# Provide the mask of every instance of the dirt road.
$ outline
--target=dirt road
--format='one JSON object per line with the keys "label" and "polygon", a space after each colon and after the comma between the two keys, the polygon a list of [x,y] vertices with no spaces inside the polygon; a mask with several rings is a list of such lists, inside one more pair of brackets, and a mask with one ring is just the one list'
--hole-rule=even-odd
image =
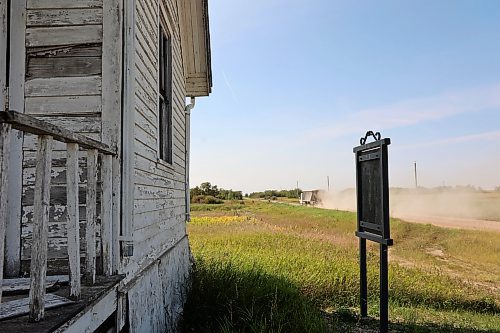
{"label": "dirt road", "polygon": [[416,215],[406,215],[402,216],[397,216],[397,218],[410,222],[426,224],[430,224],[442,227],[463,229],[476,230],[480,230],[500,232],[500,222],[496,221],[483,220],[477,219],[470,219],[450,217],[423,215],[418,216]]}
{"label": "dirt road", "polygon": [[[500,232],[500,221],[487,220],[467,218],[451,217],[435,215],[424,215],[426,214],[416,215],[411,214],[399,215],[395,214],[390,217],[401,219],[408,222],[435,225],[440,227],[461,229],[474,230],[478,230]],[[337,209],[355,212],[354,210],[344,208],[331,208],[318,206],[318,208],[329,209]],[[298,204],[283,202],[278,202],[281,203],[295,205],[300,205]]]}

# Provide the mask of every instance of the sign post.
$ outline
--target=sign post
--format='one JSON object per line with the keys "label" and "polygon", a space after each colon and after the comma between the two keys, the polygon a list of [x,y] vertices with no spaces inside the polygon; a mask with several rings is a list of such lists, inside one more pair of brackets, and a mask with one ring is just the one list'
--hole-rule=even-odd
{"label": "sign post", "polygon": [[[367,274],[366,251],[366,239],[380,244],[380,332],[388,332],[388,246],[393,245],[393,241],[390,237],[388,165],[388,151],[387,146],[391,143],[389,138],[381,139],[381,134],[370,131],[360,141],[361,145],[353,148],[356,162],[357,217],[357,229],[356,234],[360,242],[360,308],[362,317],[366,317],[368,313],[367,308]],[[374,142],[366,143],[370,136],[374,138]]]}

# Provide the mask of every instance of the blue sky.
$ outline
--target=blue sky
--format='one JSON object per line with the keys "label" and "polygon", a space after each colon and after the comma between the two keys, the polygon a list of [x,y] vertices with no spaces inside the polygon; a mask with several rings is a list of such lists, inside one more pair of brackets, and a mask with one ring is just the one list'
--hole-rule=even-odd
{"label": "blue sky", "polygon": [[210,0],[209,4],[214,92],[207,98],[199,98],[192,116],[192,135],[191,182],[193,186],[207,180],[222,187],[250,192],[259,190],[293,188],[297,181],[302,189],[325,188],[327,175],[337,190],[354,186],[354,160],[352,149],[367,130],[375,130],[392,139],[390,150],[390,186],[413,186],[413,161],[418,163],[420,185],[428,186],[471,184],[488,188],[500,185],[500,1],[492,0],[415,1],[255,0]]}

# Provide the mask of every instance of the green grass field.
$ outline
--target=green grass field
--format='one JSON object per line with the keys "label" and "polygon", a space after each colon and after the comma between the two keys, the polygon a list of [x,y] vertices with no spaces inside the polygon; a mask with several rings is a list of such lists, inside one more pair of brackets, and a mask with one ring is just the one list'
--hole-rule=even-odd
{"label": "green grass field", "polygon": [[[375,332],[377,328],[378,304],[378,247],[374,244],[369,245],[369,313],[372,319],[358,319],[359,278],[358,261],[358,240],[354,235],[356,215],[352,213],[273,203],[246,200],[242,202],[219,205],[193,205],[193,216],[188,231],[195,262],[192,288],[185,311],[184,332],[359,332],[359,327]],[[497,234],[475,231],[454,230],[393,220],[391,232],[396,244],[390,249],[390,329],[395,332],[500,332],[500,244]]]}

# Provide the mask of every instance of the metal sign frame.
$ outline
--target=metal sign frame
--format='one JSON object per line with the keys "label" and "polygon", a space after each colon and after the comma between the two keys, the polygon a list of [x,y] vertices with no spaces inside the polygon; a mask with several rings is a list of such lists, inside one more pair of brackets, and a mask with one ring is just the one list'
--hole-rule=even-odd
{"label": "metal sign frame", "polygon": [[[370,131],[360,141],[361,145],[353,148],[356,164],[357,219],[357,228],[356,235],[359,239],[360,245],[360,310],[362,317],[367,317],[367,261],[366,240],[370,240],[380,244],[380,332],[388,332],[388,246],[394,245],[390,236],[389,195],[388,162],[388,151],[387,147],[391,142],[390,138],[381,139],[381,134]],[[374,142],[366,143],[369,136],[375,138]]]}
{"label": "metal sign frame", "polygon": [[[388,151],[387,146],[391,143],[390,138],[380,139],[380,133],[374,133],[370,131],[360,140],[361,146],[353,148],[356,158],[356,173],[357,207],[358,215],[356,236],[379,243],[388,245],[392,245],[392,240],[390,236],[389,213]],[[377,140],[370,143],[366,143],[367,138],[371,135]]]}

